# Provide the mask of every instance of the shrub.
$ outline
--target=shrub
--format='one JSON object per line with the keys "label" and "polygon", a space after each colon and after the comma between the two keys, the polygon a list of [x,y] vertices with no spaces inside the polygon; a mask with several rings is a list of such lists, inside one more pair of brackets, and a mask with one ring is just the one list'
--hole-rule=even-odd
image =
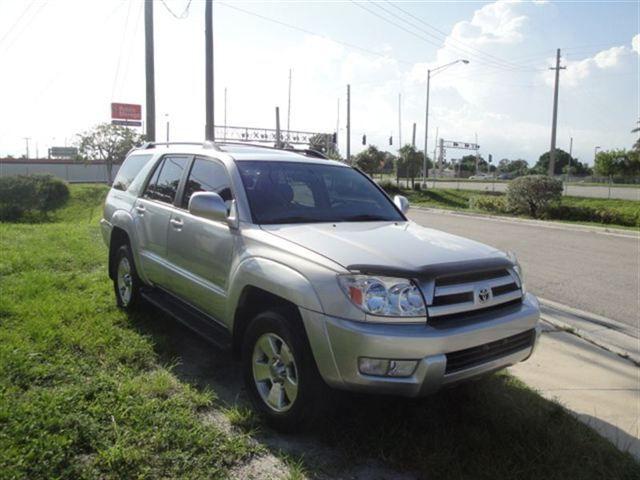
{"label": "shrub", "polygon": [[552,203],[560,200],[561,198],[563,187],[561,182],[550,177],[542,175],[532,175],[515,179],[509,185],[507,191],[507,202],[508,208],[517,213],[527,214],[534,218],[540,218]]}
{"label": "shrub", "polygon": [[496,213],[509,213],[509,210],[505,196],[487,195],[479,195],[477,196],[473,196],[469,198],[469,208],[475,210],[481,210]]}
{"label": "shrub", "polygon": [[389,195],[398,195],[402,194],[402,191],[400,187],[393,183],[389,181],[386,181],[379,184],[382,189]]}
{"label": "shrub", "polygon": [[606,224],[612,224],[632,227],[635,226],[640,226],[640,213],[627,211],[604,207],[595,207],[579,205],[568,205],[558,204],[556,205],[551,205],[547,210],[545,214],[545,218],[552,219],[591,222],[596,222]]}
{"label": "shrub", "polygon": [[69,200],[69,189],[65,182],[50,175],[41,175],[23,176],[0,177],[0,221],[15,221],[21,219],[26,214],[36,211],[45,216],[50,212],[61,207]]}

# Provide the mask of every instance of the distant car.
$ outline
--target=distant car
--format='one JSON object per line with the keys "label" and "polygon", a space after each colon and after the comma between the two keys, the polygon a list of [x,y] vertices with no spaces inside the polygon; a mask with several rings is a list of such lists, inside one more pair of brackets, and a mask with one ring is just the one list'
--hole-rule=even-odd
{"label": "distant car", "polygon": [[521,268],[514,256],[480,243],[418,225],[407,218],[408,200],[398,195],[393,200],[363,172],[342,163],[312,155],[246,145],[211,143],[203,144],[148,144],[129,153],[105,201],[102,231],[109,250],[109,275],[113,281],[117,305],[128,311],[143,299],[172,315],[214,343],[229,348],[243,360],[242,373],[250,400],[276,428],[293,430],[320,411],[329,388],[415,397],[518,363],[530,357],[540,334],[538,301],[526,291]]}
{"label": "distant car", "polygon": [[484,174],[478,174],[471,176],[467,179],[472,180],[488,180],[492,179],[492,176]]}
{"label": "distant car", "polygon": [[514,178],[513,174],[509,173],[503,173],[498,176],[498,179],[503,180],[509,180],[513,178]]}

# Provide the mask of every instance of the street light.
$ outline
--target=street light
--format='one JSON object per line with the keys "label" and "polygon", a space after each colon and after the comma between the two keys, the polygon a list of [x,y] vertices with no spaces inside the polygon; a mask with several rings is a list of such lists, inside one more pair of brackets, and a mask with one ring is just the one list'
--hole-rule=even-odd
{"label": "street light", "polygon": [[433,69],[428,69],[427,82],[426,107],[425,122],[425,137],[424,154],[423,177],[423,184],[426,188],[427,162],[427,158],[428,132],[429,108],[430,87],[430,83],[431,73],[435,74],[436,72],[441,71],[455,64],[460,63],[468,64],[470,60],[463,59],[459,59],[454,61],[440,66]]}

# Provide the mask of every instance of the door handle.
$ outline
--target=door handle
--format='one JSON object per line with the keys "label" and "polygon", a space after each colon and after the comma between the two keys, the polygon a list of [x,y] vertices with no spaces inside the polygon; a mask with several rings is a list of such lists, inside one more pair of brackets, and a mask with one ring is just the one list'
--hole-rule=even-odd
{"label": "door handle", "polygon": [[174,228],[179,229],[183,227],[183,221],[179,219],[171,219],[170,222]]}
{"label": "door handle", "polygon": [[139,205],[135,207],[135,208],[138,214],[144,214],[146,210],[144,206],[140,205]]}

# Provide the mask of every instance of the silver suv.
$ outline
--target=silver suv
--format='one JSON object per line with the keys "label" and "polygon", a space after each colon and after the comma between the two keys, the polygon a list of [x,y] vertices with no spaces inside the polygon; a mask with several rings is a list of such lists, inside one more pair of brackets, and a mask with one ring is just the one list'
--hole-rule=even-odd
{"label": "silver suv", "polygon": [[523,361],[531,355],[539,336],[539,306],[534,296],[526,292],[521,269],[514,256],[476,242],[417,225],[405,216],[409,203],[403,196],[390,199],[377,184],[359,170],[308,152],[295,152],[247,145],[206,143],[202,144],[148,144],[130,153],[119,171],[105,202],[102,232],[109,249],[109,276],[113,280],[117,304],[125,310],[139,306],[143,299],[177,318],[187,327],[240,357],[246,388],[254,406],[278,428],[291,429],[316,416],[331,389],[413,396],[426,395],[444,387]]}

